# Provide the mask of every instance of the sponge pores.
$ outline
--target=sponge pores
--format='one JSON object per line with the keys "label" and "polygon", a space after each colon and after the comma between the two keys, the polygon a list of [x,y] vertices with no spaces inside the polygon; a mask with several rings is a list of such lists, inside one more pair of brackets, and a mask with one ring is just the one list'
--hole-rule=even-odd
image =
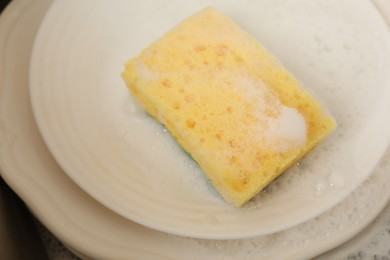
{"label": "sponge pores", "polygon": [[122,75],[130,91],[148,113],[165,126],[185,151],[189,153],[198,164],[224,199],[238,208],[256,195],[262,189],[315,146],[336,127],[335,121],[327,112],[300,84],[265,47],[230,19],[213,8],[209,7],[186,19],[127,63]]}

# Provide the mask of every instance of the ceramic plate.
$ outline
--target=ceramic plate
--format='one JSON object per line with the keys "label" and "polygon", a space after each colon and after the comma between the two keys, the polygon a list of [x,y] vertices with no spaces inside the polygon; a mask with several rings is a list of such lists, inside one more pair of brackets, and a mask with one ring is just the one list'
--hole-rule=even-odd
{"label": "ceramic plate", "polygon": [[[31,47],[40,22],[51,1],[14,0],[0,18],[0,167],[2,176],[6,181],[26,203],[44,225],[50,229],[57,237],[81,256],[91,259],[125,259],[131,257],[137,259],[257,259],[309,259],[345,241],[353,236],[368,224],[386,204],[390,196],[390,152],[386,153],[385,157],[372,174],[353,194],[334,208],[314,219],[290,229],[270,235],[247,239],[226,241],[194,239],[170,235],[152,230],[121,217],[100,204],[81,189],[62,171],[46,147],[39,133],[32,114],[28,94],[28,70]],[[382,5],[390,7],[387,0]]]}
{"label": "ceramic plate", "polygon": [[[98,201],[121,216],[151,228],[177,235],[213,239],[241,238],[268,234],[283,230],[313,218],[339,203],[367,178],[382,155],[389,142],[390,122],[385,119],[390,108],[390,74],[390,36],[383,20],[370,1],[339,0],[237,1],[135,1],[59,0],[54,2],[42,24],[33,51],[31,66],[31,97],[34,114],[43,137],[55,159],[75,183]],[[195,163],[180,149],[163,127],[151,119],[136,104],[128,92],[120,75],[127,61],[181,20],[208,5],[214,6],[235,20],[276,54],[289,69],[326,104],[335,117],[339,126],[332,136],[243,208],[237,209],[225,203],[216,193]]]}

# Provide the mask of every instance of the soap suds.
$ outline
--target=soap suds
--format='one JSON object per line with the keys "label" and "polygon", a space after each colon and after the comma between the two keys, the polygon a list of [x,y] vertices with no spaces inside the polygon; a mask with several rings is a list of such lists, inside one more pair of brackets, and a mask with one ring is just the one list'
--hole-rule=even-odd
{"label": "soap suds", "polygon": [[244,77],[245,73],[241,72],[239,76],[233,74],[225,75],[225,77],[231,77],[240,94],[244,94],[246,98],[256,105],[256,112],[255,116],[258,120],[259,123],[255,126],[258,136],[251,136],[250,138],[258,142],[265,141],[268,146],[275,151],[282,152],[306,143],[307,139],[307,125],[305,120],[301,113],[294,108],[288,107],[282,104],[274,91],[261,80],[254,77]]}
{"label": "soap suds", "polygon": [[[248,259],[271,258],[277,254],[280,258],[280,253],[285,250],[291,254],[294,252],[298,254],[303,250],[304,251],[309,247],[313,248],[325,245],[330,237],[338,236],[357,228],[375,211],[385,189],[390,186],[390,180],[386,174],[390,169],[390,162],[385,158],[390,158],[390,149],[388,151],[381,163],[377,168],[372,176],[349,197],[336,207],[316,218],[284,231],[278,232],[270,235],[238,240],[205,240],[181,237],[165,234],[171,244],[177,246],[181,244],[188,246],[189,245],[199,254],[198,257],[203,256],[209,259],[214,255],[224,259]],[[328,184],[320,183],[321,188]],[[328,259],[325,254],[322,259]],[[378,183],[382,183],[382,185],[378,187]]]}
{"label": "soap suds", "polygon": [[281,112],[280,116],[274,120],[275,121],[270,124],[270,128],[267,132],[267,139],[274,144],[275,147],[278,147],[279,151],[284,151],[288,150],[292,146],[297,146],[304,145],[307,140],[307,127],[306,122],[303,116],[296,109],[287,107],[282,105]]}
{"label": "soap suds", "polygon": [[146,64],[137,59],[137,70],[142,79],[142,80],[149,81],[159,80],[161,77],[161,75],[160,74],[156,72],[151,70]]}

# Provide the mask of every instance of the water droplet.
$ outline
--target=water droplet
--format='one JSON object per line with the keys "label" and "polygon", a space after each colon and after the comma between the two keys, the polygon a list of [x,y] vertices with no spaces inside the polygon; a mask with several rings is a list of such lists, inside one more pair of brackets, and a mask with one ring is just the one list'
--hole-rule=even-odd
{"label": "water droplet", "polygon": [[324,191],[326,187],[325,183],[321,182],[317,183],[314,187],[316,197],[317,196],[322,196]]}
{"label": "water droplet", "polygon": [[268,193],[272,191],[272,186],[270,185],[266,186],[262,191],[264,193]]}
{"label": "water droplet", "polygon": [[331,173],[331,175],[330,175],[328,180],[329,182],[329,186],[334,187],[342,187],[344,185],[344,181],[343,178],[335,173]]}

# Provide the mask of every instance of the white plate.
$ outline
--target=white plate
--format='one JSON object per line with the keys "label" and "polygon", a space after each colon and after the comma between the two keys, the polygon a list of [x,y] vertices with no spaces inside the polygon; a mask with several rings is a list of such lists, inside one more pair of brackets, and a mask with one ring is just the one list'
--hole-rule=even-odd
{"label": "white plate", "polygon": [[349,239],[371,222],[387,202],[390,197],[390,152],[386,154],[385,158],[368,180],[339,205],[320,216],[296,227],[270,235],[250,239],[223,241],[194,239],[175,236],[151,230],[119,216],[97,202],[72,182],[56,163],[43,142],[33,118],[28,97],[28,67],[31,48],[39,23],[51,1],[15,0],[0,18],[0,165],[2,176],[6,181],[27,204],[43,224],[65,243],[81,255],[91,259],[126,259],[130,257],[136,259],[239,259],[284,259],[309,259]]}
{"label": "white plate", "polygon": [[[390,39],[387,27],[371,2],[362,0],[324,0],[318,1],[300,0],[278,1],[156,1],[57,0],[51,7],[37,36],[31,63],[31,95],[34,114],[43,137],[54,157],[69,176],[84,190],[94,198],[115,212],[129,219],[152,228],[169,233],[200,238],[216,239],[241,238],[277,232],[311,219],[340,202],[365,180],[379,160],[389,142],[390,123],[385,119],[390,108],[390,73]],[[313,89],[329,107],[339,124],[337,131],[297,166],[273,183],[271,187],[242,209],[236,209],[225,203],[210,186],[203,174],[162,128],[135,105],[120,76],[125,62],[179,21],[207,5],[213,5],[234,19],[272,50],[298,77],[306,85]]]}

